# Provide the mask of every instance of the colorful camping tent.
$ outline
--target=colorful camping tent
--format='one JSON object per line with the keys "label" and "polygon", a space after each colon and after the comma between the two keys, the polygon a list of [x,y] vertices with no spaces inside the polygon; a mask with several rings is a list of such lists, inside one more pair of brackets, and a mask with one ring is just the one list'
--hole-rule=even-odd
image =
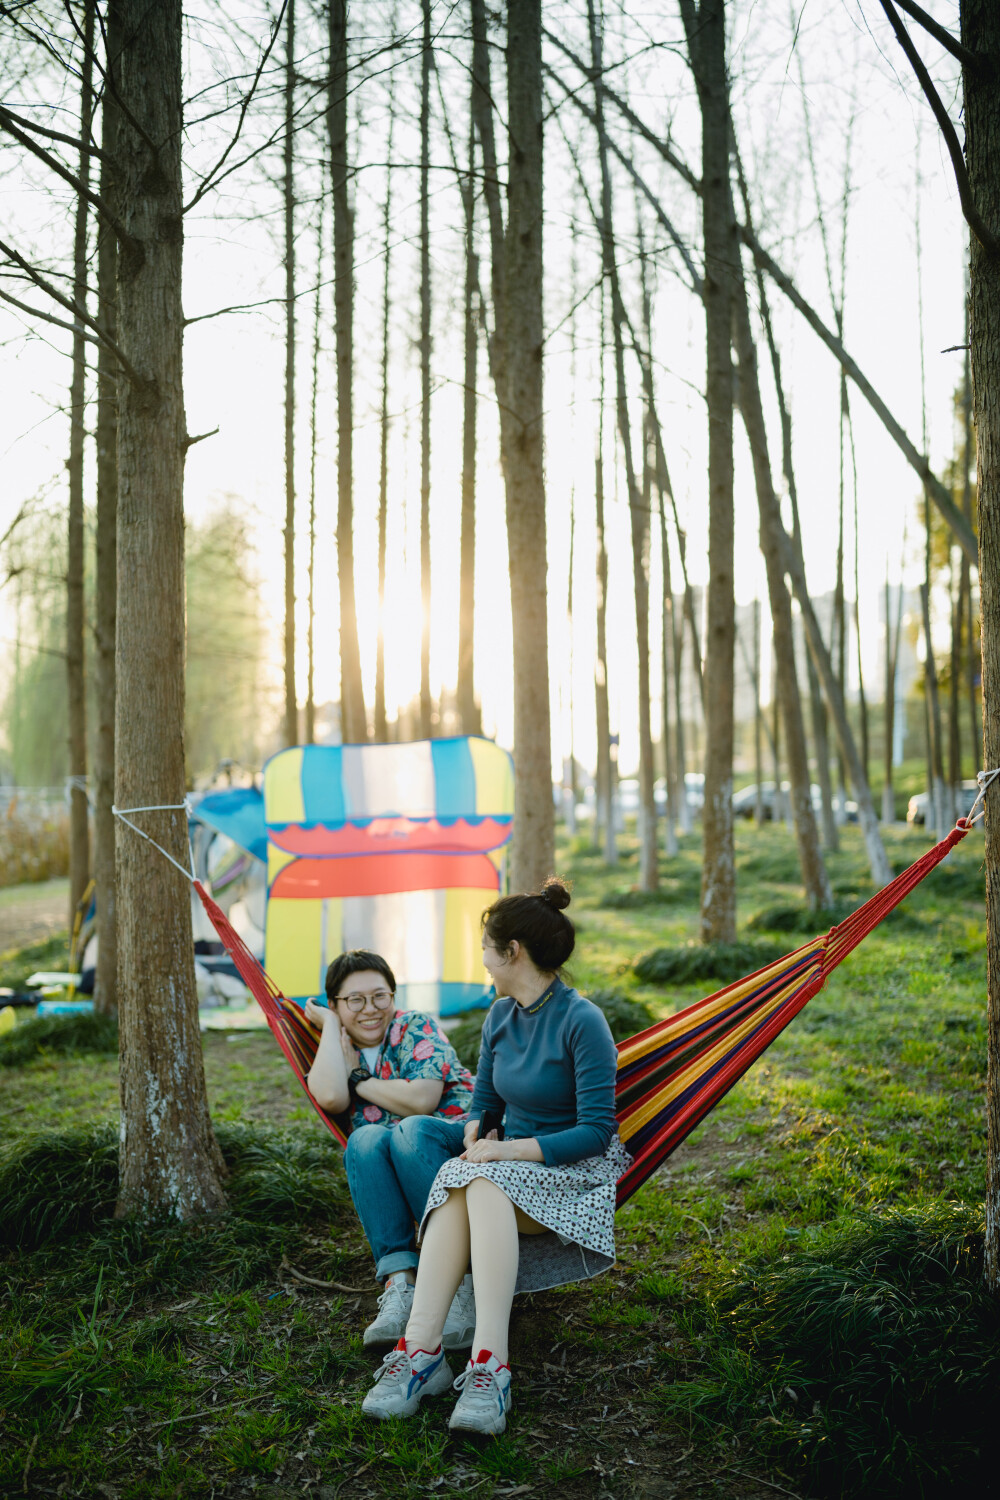
{"label": "colorful camping tent", "polygon": [[299,998],[322,993],[326,966],[342,948],[365,948],[384,954],[398,976],[400,1004],[443,1015],[455,1014],[478,1003],[484,992],[479,917],[500,889],[504,847],[512,836],[513,766],[510,754],[483,738],[462,737],[388,745],[305,746],[281,751],[265,765],[263,789],[268,881],[266,968],[286,996]]}

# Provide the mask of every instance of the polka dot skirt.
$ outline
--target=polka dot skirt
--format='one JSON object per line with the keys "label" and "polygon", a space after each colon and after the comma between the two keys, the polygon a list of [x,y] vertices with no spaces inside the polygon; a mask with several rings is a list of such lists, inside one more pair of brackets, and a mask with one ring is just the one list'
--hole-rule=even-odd
{"label": "polka dot skirt", "polygon": [[617,1181],[632,1160],[616,1134],[604,1155],[564,1165],[548,1166],[543,1163],[506,1161],[474,1163],[454,1158],[440,1168],[430,1189],[420,1230],[421,1237],[430,1213],[445,1202],[449,1189],[466,1187],[474,1178],[483,1177],[495,1183],[516,1206],[551,1232],[545,1234],[521,1235],[516,1293],[538,1291],[601,1274],[615,1263],[614,1218]]}

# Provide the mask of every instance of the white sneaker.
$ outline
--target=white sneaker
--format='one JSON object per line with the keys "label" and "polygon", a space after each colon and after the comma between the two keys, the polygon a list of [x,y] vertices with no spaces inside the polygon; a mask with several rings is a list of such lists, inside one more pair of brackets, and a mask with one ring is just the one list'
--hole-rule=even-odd
{"label": "white sneaker", "polygon": [[373,1322],[364,1330],[363,1344],[366,1348],[381,1345],[394,1345],[405,1332],[412,1307],[414,1287],[402,1273],[395,1273],[387,1279],[384,1290],[378,1300],[378,1314]]}
{"label": "white sneaker", "polygon": [[471,1347],[474,1338],[476,1322],[476,1310],[472,1276],[467,1274],[460,1285],[449,1309],[442,1333],[442,1344],[445,1349],[459,1349]]}
{"label": "white sneaker", "polygon": [[442,1394],[452,1385],[452,1375],[442,1348],[433,1353],[422,1350],[415,1351],[412,1357],[406,1352],[405,1339],[401,1338],[398,1345],[384,1357],[382,1367],[362,1404],[362,1410],[366,1415],[382,1420],[394,1416],[413,1416],[423,1396]]}
{"label": "white sneaker", "polygon": [[482,1350],[454,1382],[455,1388],[461,1389],[461,1395],[449,1419],[449,1429],[491,1435],[501,1434],[505,1429],[507,1414],[511,1408],[511,1374],[508,1366],[500,1363],[490,1351]]}

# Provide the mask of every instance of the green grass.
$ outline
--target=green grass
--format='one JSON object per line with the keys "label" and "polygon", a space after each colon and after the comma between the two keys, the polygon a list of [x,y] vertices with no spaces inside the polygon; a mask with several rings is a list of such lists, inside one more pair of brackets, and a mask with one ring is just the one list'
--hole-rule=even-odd
{"label": "green grass", "polygon": [[22,990],[31,974],[41,970],[65,971],[69,961],[69,933],[59,933],[47,939],[19,948],[12,948],[0,953],[0,987]]}
{"label": "green grass", "polygon": [[[375,1310],[371,1263],[346,1196],[340,1163],[269,1037],[204,1036],[209,1098],[230,1172],[231,1215],[192,1226],[138,1224],[111,1218],[117,1164],[115,1056],[39,1047],[0,1074],[0,1219],[8,1248],[0,1253],[0,1494],[21,1492],[26,1461],[39,1494],[149,1496],[337,1494],[375,1497],[545,1495],[634,1497],[678,1493],[908,1496],[956,1493],[976,1482],[983,1404],[997,1384],[997,1323],[978,1286],[983,1178],[984,944],[980,837],[973,836],[907,900],[904,917],[877,930],[662,1169],[617,1215],[618,1266],[597,1280],[517,1300],[511,1329],[517,1400],[508,1434],[479,1448],[447,1434],[447,1402],[427,1403],[414,1422],[367,1425],[358,1406],[375,1361],[361,1349],[360,1332]],[[623,838],[623,863],[609,871],[580,836],[558,865],[571,878],[582,935],[570,974],[625,1033],[691,1003],[723,979],[645,979],[635,959],[659,948],[687,954],[697,932],[700,853],[694,838],[660,866],[669,900],[620,899],[637,875],[635,839]],[[791,838],[783,828],[738,828],[739,940],[790,948],[829,922],[805,913]],[[829,866],[840,912],[872,894],[859,834],[850,827]],[[890,858],[903,865],[928,845],[922,834],[887,829]],[[362,1292],[317,1288],[290,1275],[282,1264]],[[796,913],[780,930],[769,925],[777,908]]]}

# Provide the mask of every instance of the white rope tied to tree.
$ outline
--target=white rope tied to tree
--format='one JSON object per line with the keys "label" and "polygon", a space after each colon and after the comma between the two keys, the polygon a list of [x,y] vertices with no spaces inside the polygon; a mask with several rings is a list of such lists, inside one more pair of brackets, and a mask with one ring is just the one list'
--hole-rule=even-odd
{"label": "white rope tied to tree", "polygon": [[192,884],[197,880],[192,846],[189,833],[188,844],[190,863],[190,871],[186,869],[166,850],[153,838],[131,821],[130,814],[160,811],[184,810],[190,818],[192,807],[189,799],[179,804],[155,805],[120,809],[113,804],[111,810],[113,815],[155,848]]}
{"label": "white rope tied to tree", "polygon": [[[985,793],[996,778],[1000,776],[1000,768],[987,771],[979,771],[976,778],[980,789],[966,820],[970,827],[985,816]],[[977,813],[982,803],[981,810]]]}

